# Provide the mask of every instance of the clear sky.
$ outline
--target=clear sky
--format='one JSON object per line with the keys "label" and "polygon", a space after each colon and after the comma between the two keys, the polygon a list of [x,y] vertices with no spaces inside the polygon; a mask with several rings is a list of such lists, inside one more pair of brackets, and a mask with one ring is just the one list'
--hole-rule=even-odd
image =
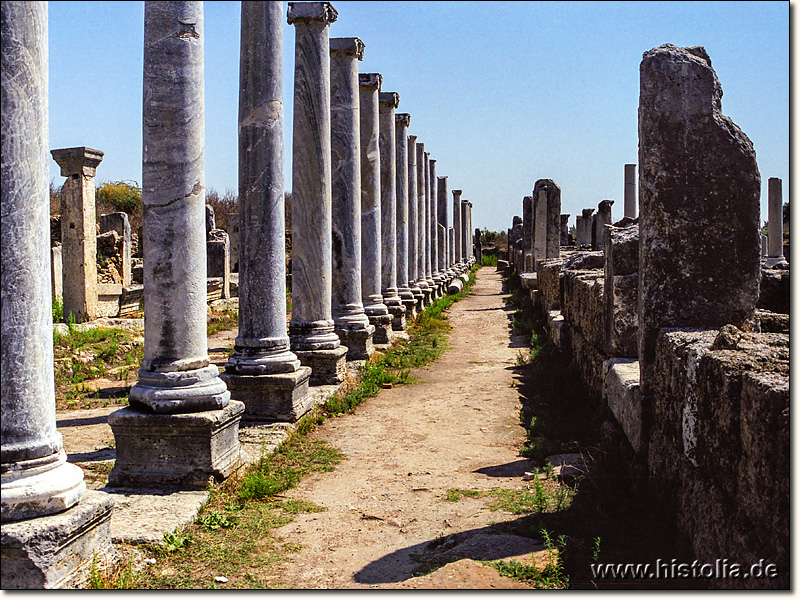
{"label": "clear sky", "polygon": [[[449,189],[463,189],[463,198],[473,202],[473,225],[498,231],[507,229],[537,179],[551,178],[562,187],[562,212],[571,214],[570,225],[582,208],[596,208],[599,200],[614,199],[613,219],[623,216],[624,164],[638,162],[637,117],[640,63],[643,52],[664,43],[706,47],[723,89],[722,109],[753,141],[762,178],[762,221],[766,219],[767,178],[782,178],[784,202],[789,199],[789,2],[333,2],[339,18],[331,27],[331,37],[360,37],[366,45],[361,72],[381,72],[385,90],[400,93],[399,111],[412,114],[411,130],[437,161],[437,176],[448,175]],[[97,172],[98,181],[141,180],[142,110],[143,2],[49,2],[50,68],[50,148],[89,146],[106,152]],[[237,132],[240,2],[205,1],[206,186],[221,192],[237,189]],[[294,30],[284,23],[284,87],[287,191],[291,190],[291,142]],[[56,163],[51,163],[51,177],[62,182]]]}

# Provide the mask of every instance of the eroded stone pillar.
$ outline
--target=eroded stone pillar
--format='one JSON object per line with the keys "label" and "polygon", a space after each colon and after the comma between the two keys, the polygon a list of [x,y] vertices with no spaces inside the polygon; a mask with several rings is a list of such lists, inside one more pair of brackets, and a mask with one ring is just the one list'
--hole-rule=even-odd
{"label": "eroded stone pillar", "polygon": [[529,272],[534,270],[533,256],[534,238],[534,229],[533,196],[524,196],[522,203],[523,235],[524,247],[524,271]]}
{"label": "eroded stone pillar", "polygon": [[431,303],[432,292],[426,269],[427,241],[429,232],[427,228],[427,211],[428,195],[427,186],[428,170],[424,143],[417,142],[416,149],[417,189],[417,283],[423,294],[423,308]]}
{"label": "eroded stone pillar", "polygon": [[637,214],[636,175],[636,164],[625,164],[624,169],[624,217],[636,218]]}
{"label": "eroded stone pillar", "polygon": [[460,237],[461,243],[461,252],[462,262],[466,265],[468,265],[470,256],[471,255],[470,248],[471,233],[469,229],[468,210],[468,200],[462,200],[460,207],[460,225],[461,233]]}
{"label": "eroded stone pillar", "polygon": [[569,246],[569,220],[570,214],[560,214],[560,237],[559,242],[561,246]]}
{"label": "eroded stone pillar", "polygon": [[97,318],[97,302],[98,292],[96,259],[97,249],[96,242],[95,181],[96,169],[103,158],[104,152],[86,147],[51,150],[52,157],[61,169],[61,175],[67,178],[62,187],[61,199],[62,262],[64,317],[73,314],[77,322],[89,321]]}
{"label": "eroded stone pillar", "polygon": [[590,209],[583,209],[581,215],[576,218],[576,227],[577,245],[578,249],[591,247],[591,234],[594,209],[588,208]]}
{"label": "eroded stone pillar", "polygon": [[782,180],[778,178],[769,178],[768,183],[768,256],[767,264],[770,265],[785,261],[783,250],[783,214],[782,191]]}
{"label": "eroded stone pillar", "polygon": [[455,268],[455,235],[453,227],[448,227],[448,251],[449,261],[450,265],[449,272],[455,275],[454,266]]}
{"label": "eroded stone pillar", "polygon": [[610,200],[603,200],[598,205],[597,213],[594,215],[592,237],[592,250],[603,250],[605,225],[610,225],[613,223],[611,211],[614,201]]}
{"label": "eroded stone pillar", "polygon": [[343,345],[348,348],[347,356],[348,360],[365,360],[372,356],[374,327],[370,325],[361,297],[362,277],[362,236],[361,229],[362,209],[359,81],[358,62],[363,59],[364,44],[359,38],[331,38],[330,42],[331,106],[332,209],[332,314],[335,330]]}
{"label": "eroded stone pillar", "polygon": [[416,301],[410,287],[410,263],[409,258],[410,248],[409,213],[409,153],[408,149],[409,139],[407,134],[411,116],[407,113],[400,113],[395,115],[396,158],[396,198],[397,220],[396,224],[397,238],[397,275],[398,293],[401,298],[407,318],[413,318],[416,314]]}
{"label": "eroded stone pillar", "polygon": [[239,211],[229,228],[239,230],[239,327],[233,354],[225,365],[226,371],[221,376],[227,385],[232,398],[245,403],[245,418],[295,422],[314,405],[308,391],[311,368],[302,365],[291,349],[287,332],[286,289],[284,163],[284,115],[282,99],[283,30],[283,2],[243,2],[241,10],[241,23],[238,150],[239,154]]}
{"label": "eroded stone pillar", "polygon": [[[534,197],[543,202],[543,206],[537,205],[536,221],[537,233],[542,233],[542,254],[541,258],[537,256],[536,260],[556,258],[560,257],[561,219],[561,188],[551,179],[539,179],[534,185]],[[540,212],[543,217],[545,223],[539,223]]]}
{"label": "eroded stone pillar", "polygon": [[721,110],[722,89],[704,47],[681,48],[666,44],[646,52],[640,65],[639,140],[639,210],[640,214],[639,349],[641,391],[645,395],[652,393],[656,342],[662,327],[690,327],[717,328],[729,323],[748,330],[755,308],[760,284],[759,227],[760,177],[752,142]]}
{"label": "eroded stone pillar", "polygon": [[379,94],[381,90],[382,76],[377,73],[359,74],[360,100],[361,179],[361,244],[362,266],[361,288],[364,307],[370,322],[375,328],[374,343],[385,344],[392,342],[392,318],[384,301],[381,290],[382,268],[381,245],[381,187]]}
{"label": "eroded stone pillar", "polygon": [[238,426],[245,405],[232,400],[217,368],[208,358],[206,320],[207,304],[204,163],[203,8],[202,1],[145,2],[144,51],[143,154],[142,180],[144,253],[143,266],[145,328],[144,353],[138,380],[129,394],[130,407],[112,413],[108,419],[116,440],[117,456],[108,480],[111,486],[139,487],[152,485],[204,488],[210,476],[219,479],[229,476],[239,462]]}
{"label": "eroded stone pillar", "polygon": [[419,263],[418,259],[419,251],[419,210],[417,186],[417,136],[411,135],[408,138],[407,150],[408,154],[408,243],[408,269],[409,285],[416,302],[416,310],[421,311],[424,307],[424,294],[419,284]]}
{"label": "eroded stone pillar", "polygon": [[460,271],[460,266],[462,262],[462,246],[461,239],[462,235],[461,214],[461,200],[462,190],[452,190],[453,198],[453,220],[454,242],[454,264],[458,266],[457,270]]}
{"label": "eroded stone pillar", "polygon": [[289,2],[288,23],[295,26],[295,64],[293,118],[292,229],[292,318],[289,325],[290,346],[302,363],[312,368],[311,384],[335,384],[343,381],[346,371],[345,357],[348,349],[342,346],[335,332],[331,311],[332,283],[332,249],[330,67],[329,25],[337,19],[337,11],[328,2]]}
{"label": "eroded stone pillar", "polygon": [[380,92],[379,97],[379,127],[381,210],[381,281],[383,301],[392,317],[392,330],[401,331],[405,329],[405,310],[399,292],[397,280],[397,169],[396,158],[395,111],[399,103],[399,95],[395,92]]}

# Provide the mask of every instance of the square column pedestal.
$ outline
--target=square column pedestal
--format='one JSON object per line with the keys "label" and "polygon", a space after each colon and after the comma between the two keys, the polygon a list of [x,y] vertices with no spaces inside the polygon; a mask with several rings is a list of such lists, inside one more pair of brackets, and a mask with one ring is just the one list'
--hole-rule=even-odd
{"label": "square column pedestal", "polygon": [[405,331],[406,327],[406,308],[402,305],[389,306],[387,307],[389,312],[392,317],[391,326],[393,331]]}
{"label": "square column pedestal", "polygon": [[115,464],[109,475],[109,487],[178,487],[186,489],[205,489],[211,476],[218,481],[225,479],[239,466],[240,450],[238,439],[239,422],[245,409],[243,402],[232,400],[224,409],[183,414],[160,414],[140,412],[127,407],[110,414],[108,420],[116,441],[117,452]]}
{"label": "square column pedestal", "polygon": [[296,371],[292,372],[263,375],[245,375],[227,372],[220,374],[220,378],[224,381],[231,394],[231,398],[241,401],[246,408],[243,420],[255,420],[296,422],[313,407],[314,401],[308,392],[311,369],[301,365]]}
{"label": "square column pedestal", "polygon": [[361,360],[368,360],[374,352],[374,338],[375,328],[369,324],[366,328],[360,329],[341,329],[337,328],[334,330],[340,339],[341,343],[348,349],[346,356],[346,361]]}
{"label": "square column pedestal", "polygon": [[375,327],[375,332],[373,336],[374,343],[379,344],[391,344],[394,338],[392,331],[393,329],[393,316],[390,312],[389,314],[377,315],[369,315],[370,324]]}
{"label": "square column pedestal", "polygon": [[114,504],[112,497],[106,493],[89,490],[78,504],[63,512],[2,525],[2,589],[47,589],[84,587],[87,582],[91,564],[97,557],[106,562],[116,561],[117,554],[111,545],[110,520]]}
{"label": "square column pedestal", "polygon": [[311,368],[311,374],[309,382],[312,385],[337,385],[345,380],[346,374],[346,356],[349,349],[342,345],[333,349],[301,350],[292,350],[303,365]]}

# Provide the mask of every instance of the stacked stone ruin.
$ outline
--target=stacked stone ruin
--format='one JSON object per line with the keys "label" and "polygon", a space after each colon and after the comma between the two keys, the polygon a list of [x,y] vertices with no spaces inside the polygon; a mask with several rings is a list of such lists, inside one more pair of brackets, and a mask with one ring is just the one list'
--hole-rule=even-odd
{"label": "stacked stone ruin", "polygon": [[[539,213],[536,206],[537,190],[523,201],[523,216],[534,199],[530,229],[516,216],[509,232],[508,259],[497,264],[530,291],[533,308],[546,319],[550,340],[578,366],[587,389],[612,412],[648,488],[662,507],[667,507],[682,540],[700,562],[712,563],[720,557],[747,565],[763,559],[778,565],[778,577],[768,580],[717,580],[712,585],[727,587],[784,587],[788,586],[789,450],[788,410],[789,396],[789,272],[782,241],[782,203],[780,179],[769,179],[769,249],[762,258],[759,230],[760,175],[751,141],[720,109],[721,87],[703,47],[679,48],[668,44],[645,52],[640,69],[638,183],[635,164],[624,165],[624,218],[614,223],[611,216],[613,200],[604,200],[576,217],[576,240],[551,257],[539,242],[539,219],[558,218],[559,202]],[[534,265],[524,263],[517,245],[529,249],[533,243]]]}
{"label": "stacked stone ruin", "polygon": [[[3,588],[70,586],[83,576],[95,553],[110,559],[109,520],[114,504],[108,494],[87,491],[79,468],[68,463],[55,425],[51,298],[63,298],[64,312],[83,322],[144,309],[144,357],[127,406],[108,417],[116,441],[116,459],[108,486],[136,489],[203,489],[210,479],[223,480],[246,461],[238,440],[240,422],[296,422],[322,397],[311,395],[309,385],[341,384],[349,361],[367,360],[376,346],[405,335],[407,321],[444,294],[461,288],[475,259],[469,242],[472,203],[459,201],[453,206],[454,228],[448,222],[447,176],[436,176],[436,162],[410,132],[410,114],[398,113],[399,93],[382,91],[383,74],[358,72],[365,45],[357,38],[330,38],[328,31],[339,15],[329,2],[289,2],[248,2],[242,3],[239,114],[239,206],[226,232],[216,227],[212,207],[205,205],[203,71],[204,26],[202,1],[145,2],[142,200],[145,208],[137,245],[143,259],[139,284],[132,266],[131,228],[125,213],[100,216],[100,237],[96,233],[94,178],[104,152],[84,147],[52,150],[64,178],[59,252],[49,250],[47,163],[47,4],[3,2],[3,323],[2,358],[3,464],[2,468]],[[295,29],[295,57],[292,198],[292,315],[287,327],[282,79],[284,17]],[[238,295],[239,331],[223,374],[209,360],[206,329],[207,302]],[[119,281],[97,283],[97,242],[119,263]],[[55,539],[55,552],[42,539]],[[236,264],[238,283],[230,274]]]}

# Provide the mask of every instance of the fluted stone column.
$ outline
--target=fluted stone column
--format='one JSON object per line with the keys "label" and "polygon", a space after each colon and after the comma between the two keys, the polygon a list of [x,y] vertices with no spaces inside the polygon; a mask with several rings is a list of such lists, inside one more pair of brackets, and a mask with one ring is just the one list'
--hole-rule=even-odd
{"label": "fluted stone column", "polygon": [[[229,476],[239,462],[238,426],[245,405],[234,400],[208,355],[206,318],[207,306],[207,276],[205,226],[204,145],[203,3],[198,1],[145,2],[144,50],[143,153],[142,177],[144,256],[144,353],[138,380],[129,393],[130,407],[115,412],[107,419],[115,435],[117,455],[108,483],[113,486],[137,487],[153,485],[174,485],[205,488],[210,476],[220,479]],[[173,433],[165,437],[164,429]]]}
{"label": "fluted stone column", "polygon": [[405,329],[405,310],[399,292],[397,280],[397,209],[396,188],[397,184],[396,163],[395,111],[399,103],[399,95],[395,92],[380,92],[379,97],[379,129],[381,209],[381,223],[382,293],[384,302],[392,318],[392,330],[401,331]]}
{"label": "fluted stone column", "polygon": [[397,220],[396,224],[397,238],[397,277],[398,291],[405,309],[406,318],[413,318],[416,314],[416,301],[410,287],[409,267],[409,190],[408,137],[407,132],[410,125],[410,116],[407,112],[395,115],[396,158],[396,198]]}
{"label": "fluted stone column", "polygon": [[371,324],[375,326],[374,342],[380,344],[392,343],[392,317],[389,313],[381,292],[381,189],[379,94],[381,89],[382,77],[377,73],[363,73],[359,75],[360,101],[361,179],[361,250],[362,262],[361,291],[365,310]]}
{"label": "fluted stone column", "polygon": [[286,321],[285,199],[284,190],[284,125],[282,95],[283,38],[282,34],[283,2],[243,2],[241,8],[240,76],[238,121],[239,179],[239,210],[237,221],[239,232],[239,327],[234,350],[221,377],[228,387],[232,398],[245,403],[245,418],[296,421],[314,405],[308,391],[311,368],[304,366],[290,349]]}
{"label": "fluted stone column", "polygon": [[424,307],[424,294],[419,284],[419,263],[418,259],[419,249],[419,229],[418,225],[419,217],[419,212],[417,180],[417,136],[409,134],[407,147],[408,157],[408,239],[408,269],[409,285],[416,302],[416,310],[421,311]]}
{"label": "fluted stone column", "polygon": [[783,214],[782,191],[782,180],[778,178],[769,178],[768,183],[768,244],[767,265],[773,265],[785,261],[783,250]]}
{"label": "fluted stone column", "polygon": [[636,173],[636,164],[625,164],[624,169],[624,217],[636,218],[637,214],[637,203],[636,188],[637,184]]}
{"label": "fluted stone column", "polygon": [[427,218],[427,173],[426,155],[424,148],[424,143],[417,142],[416,149],[417,195],[417,283],[423,294],[423,307],[430,305],[432,291],[430,287],[426,270],[426,263],[428,231],[426,226]]}
{"label": "fluted stone column", "polygon": [[455,249],[454,262],[457,271],[461,272],[462,254],[462,249],[461,238],[462,234],[461,217],[461,200],[462,190],[452,190],[453,198],[453,220],[454,242]]}
{"label": "fluted stone column", "polygon": [[302,363],[312,368],[311,384],[335,384],[343,381],[346,371],[345,358],[347,351],[335,333],[331,310],[332,282],[332,202],[330,83],[330,57],[329,24],[336,20],[337,12],[329,2],[289,2],[288,23],[295,26],[295,58],[293,124],[292,223],[292,318],[289,325],[290,346]]}
{"label": "fluted stone column", "polygon": [[96,169],[105,154],[101,151],[85,147],[51,150],[52,157],[61,169],[61,175],[67,178],[62,187],[61,194],[62,273],[63,281],[63,313],[65,318],[72,314],[77,322],[90,321],[98,317],[98,291],[96,257],[96,238],[95,181]]}
{"label": "fluted stone column", "polygon": [[358,61],[363,59],[364,44],[359,38],[332,38],[330,42],[331,108],[332,211],[332,314],[335,330],[341,341],[348,349],[347,360],[366,360],[372,355],[374,330],[365,312],[361,296],[362,277],[361,192],[360,110]]}
{"label": "fluted stone column", "polygon": [[2,589],[62,587],[86,572],[95,554],[102,557],[110,547],[109,524],[113,502],[105,492],[87,492],[80,467],[67,463],[61,434],[57,432],[53,372],[53,329],[51,296],[48,152],[48,25],[47,4],[43,2],[3,2],[0,11],[2,38],[2,106],[0,128],[2,133],[0,215],[2,313],[0,342],[2,427],[0,518],[2,525]]}

